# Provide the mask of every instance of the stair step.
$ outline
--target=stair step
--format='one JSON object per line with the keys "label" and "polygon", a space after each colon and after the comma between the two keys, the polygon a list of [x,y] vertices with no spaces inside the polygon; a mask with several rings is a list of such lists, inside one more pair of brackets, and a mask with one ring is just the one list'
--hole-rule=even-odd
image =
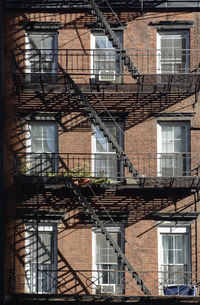
{"label": "stair step", "polygon": [[110,41],[112,41],[116,39],[111,35],[109,35],[107,36]]}

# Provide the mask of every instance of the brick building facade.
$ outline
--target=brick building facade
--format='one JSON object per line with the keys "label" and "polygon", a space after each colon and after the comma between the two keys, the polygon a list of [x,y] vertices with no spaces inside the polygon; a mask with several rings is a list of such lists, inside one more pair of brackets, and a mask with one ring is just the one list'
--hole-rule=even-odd
{"label": "brick building facade", "polygon": [[185,300],[190,295],[190,302],[198,301],[200,276],[199,269],[199,200],[200,120],[199,81],[200,43],[199,32],[200,22],[199,1],[93,1],[22,1],[6,0],[4,10],[4,50],[5,160],[6,206],[6,259],[5,276],[6,295],[15,297],[9,301],[24,304],[32,296],[32,302],[57,298],[81,302],[116,301],[136,301],[138,297],[146,296],[139,302],[166,302],[170,295],[172,302]]}

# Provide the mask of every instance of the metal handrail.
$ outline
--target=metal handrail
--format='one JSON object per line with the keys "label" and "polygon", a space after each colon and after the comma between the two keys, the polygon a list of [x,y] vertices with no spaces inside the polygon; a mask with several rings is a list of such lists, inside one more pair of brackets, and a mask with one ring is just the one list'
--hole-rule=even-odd
{"label": "metal handrail", "polygon": [[[17,49],[13,50],[13,55],[18,66],[25,73],[34,73],[34,69],[37,74],[39,70],[42,73],[60,73],[60,66],[66,73],[73,74],[78,74],[99,76],[99,71],[106,70],[110,71],[111,76],[114,70],[116,75],[130,75],[121,63],[120,57],[116,50],[111,48],[112,49],[32,49],[28,50],[24,49]],[[182,74],[199,73],[200,71],[199,67],[200,61],[200,49],[174,49],[166,48],[164,49],[126,49],[127,54],[135,64],[140,74]],[[54,64],[48,70],[47,66],[44,72],[42,69],[42,65],[46,63],[50,64],[50,62]],[[107,62],[110,68],[106,68],[105,63]],[[165,67],[170,66],[170,70]],[[39,62],[40,68],[38,65]]]}
{"label": "metal handrail", "polygon": [[[71,270],[62,268],[62,270],[58,269],[52,269],[44,270],[40,268],[40,264],[39,263],[37,268],[39,277],[47,280],[47,277],[50,285],[42,291],[34,291],[36,293],[44,294],[51,293],[51,290],[57,290],[62,291],[62,287],[66,293],[78,293],[78,287],[84,286],[84,290],[95,293],[120,294],[133,293],[137,291],[134,279],[128,278],[128,271],[124,270],[111,270],[103,269]],[[195,295],[199,294],[199,284],[200,272],[177,272],[174,275],[178,276],[183,275],[185,279],[185,283],[177,282],[175,281],[173,285],[167,282],[168,273],[162,271],[144,270],[136,270],[140,275],[151,287],[152,295],[170,295]],[[103,283],[103,273],[115,275],[116,283]],[[116,286],[119,292],[113,291],[109,291],[105,288]],[[16,290],[20,284],[16,276]],[[27,269],[29,264],[27,263]],[[42,290],[42,287],[39,288]]]}
{"label": "metal handrail", "polygon": [[[16,153],[14,157],[14,175],[20,175],[54,176],[62,176],[78,178],[109,178],[116,181],[120,179],[131,177],[127,170],[123,167],[120,159],[115,152],[101,153],[40,153],[28,152],[24,153]],[[176,177],[199,176],[200,170],[200,153],[196,152],[163,153],[138,153],[126,152],[127,155],[140,175],[140,177]]]}

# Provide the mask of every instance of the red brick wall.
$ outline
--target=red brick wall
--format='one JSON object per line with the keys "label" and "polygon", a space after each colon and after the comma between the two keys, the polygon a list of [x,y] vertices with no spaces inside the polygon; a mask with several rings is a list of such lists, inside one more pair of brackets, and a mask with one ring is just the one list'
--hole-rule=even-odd
{"label": "red brick wall", "polygon": [[[11,52],[13,48],[24,48],[25,38],[25,31],[17,22],[22,21],[42,21],[63,22],[63,28],[59,30],[58,41],[59,48],[75,49],[90,48],[90,30],[84,27],[85,22],[95,21],[86,14],[30,13],[7,12],[6,17],[4,34],[5,38],[5,95],[6,101],[5,105],[6,155],[7,159],[5,164],[6,174],[8,232],[7,257],[10,262],[13,258],[13,251],[14,235],[10,228],[13,227],[11,214],[16,200],[16,191],[13,191],[12,166],[13,151],[21,151],[25,149],[25,127],[19,119],[18,109],[23,109],[23,105],[29,107],[30,103],[34,103],[37,98],[27,102],[25,94],[21,102],[13,91],[13,87],[11,71]],[[63,275],[65,270],[92,270],[92,228],[69,228],[62,223],[58,228],[58,263],[60,282],[59,293],[70,293],[75,291],[85,293],[87,289],[91,292],[91,285],[86,285],[84,276],[79,274],[79,279],[74,280],[75,276]],[[157,294],[157,270],[158,266],[157,247],[157,227],[155,222],[144,220],[128,226],[125,231],[125,235],[131,246],[126,245],[125,254],[138,272],[146,271],[144,277],[146,284],[153,294]],[[165,20],[194,20],[194,27],[190,29],[191,48],[199,48],[199,13],[170,13],[150,13],[144,14],[137,18],[131,13],[122,16],[122,21],[128,20],[126,31],[134,43],[134,46],[124,32],[124,47],[140,49],[156,48],[156,30],[147,23]],[[66,127],[66,131],[59,127],[59,151],[63,153],[68,152],[91,153],[91,134],[90,123],[77,128],[77,122],[86,118],[77,111],[75,112],[67,109],[62,121]],[[124,142],[125,150],[130,158],[133,152],[157,152],[157,123],[159,119],[153,115],[143,122],[126,129]],[[166,113],[179,112],[194,113],[191,123],[191,151],[196,152],[200,151],[200,104],[199,99],[195,102],[195,96],[190,97],[166,109]],[[191,239],[192,249],[191,254],[192,266],[194,271],[198,270],[199,264],[199,223],[199,219],[196,224],[192,223]],[[176,203],[176,209],[193,212],[199,210],[198,201],[195,208],[193,195]],[[24,261],[17,257],[15,261],[17,278],[23,275]],[[131,281],[126,291],[127,295],[137,295],[142,294]],[[175,212],[175,206],[171,205],[165,210]],[[23,292],[23,284],[20,284],[16,290]],[[7,275],[7,283],[9,283],[9,269]],[[131,204],[136,204],[133,197]],[[91,276],[90,271],[84,274]],[[67,103],[67,96],[63,100]],[[65,203],[70,204],[68,198]],[[23,249],[20,253],[23,257]],[[23,283],[23,279],[18,282]]]}

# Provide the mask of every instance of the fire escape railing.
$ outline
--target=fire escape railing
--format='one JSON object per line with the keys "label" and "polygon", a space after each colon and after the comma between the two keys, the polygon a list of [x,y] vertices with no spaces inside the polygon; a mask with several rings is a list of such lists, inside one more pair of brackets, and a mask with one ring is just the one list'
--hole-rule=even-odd
{"label": "fire escape railing", "polygon": [[[44,49],[32,49],[28,50],[22,49],[17,49],[13,51],[13,72],[18,73],[22,73],[28,75],[36,75],[39,73],[56,75],[64,71],[65,73],[79,75],[88,75],[92,78],[97,77],[99,81],[103,80],[102,73],[103,75],[101,64],[108,62],[112,62],[112,68],[108,69],[107,74],[116,76],[118,75],[125,76],[129,76],[129,71],[123,68],[117,50],[113,48],[114,49]],[[136,63],[137,69],[140,74],[181,74],[200,73],[200,49],[179,49],[175,50],[165,49],[127,49],[126,52],[130,59]],[[50,67],[45,67],[45,64]],[[114,81],[114,78],[109,80]],[[29,80],[27,77],[27,83]]]}
{"label": "fire escape railing", "polygon": [[[81,288],[88,292],[92,290],[95,294],[102,293],[110,293],[111,289],[113,289],[113,293],[117,294],[121,294],[122,291],[132,292],[134,285],[134,279],[129,279],[127,282],[128,272],[124,270],[112,270],[98,269],[74,270],[72,271],[68,269],[62,268],[62,270],[45,270],[37,268],[41,278],[48,280],[50,284],[48,289],[42,282],[40,286],[41,290],[40,293],[47,294],[53,290],[62,288],[64,285],[66,292],[73,294],[77,294],[77,290],[81,289]],[[173,272],[159,271],[159,277],[157,271],[142,270],[141,268],[136,271],[142,275],[142,278],[153,283],[154,291],[154,295],[158,295],[159,293],[163,293],[166,295],[188,295],[193,296],[197,295],[197,287],[199,282],[200,274],[199,272],[180,271]],[[107,284],[103,284],[103,275],[109,275],[117,279],[117,283]],[[174,277],[173,284],[169,284],[169,276]],[[21,290],[18,288],[20,281],[16,281],[17,290]],[[179,278],[179,281],[175,280]]]}
{"label": "fire escape railing", "polygon": [[[122,182],[131,176],[122,165],[122,160],[118,158],[115,152],[111,153],[33,153],[15,153],[14,163],[15,175],[30,175],[56,177],[70,177],[80,179],[88,178],[84,181],[87,183],[102,181],[103,183]],[[195,176],[200,176],[200,153],[196,152],[168,153],[134,153],[130,152],[128,154],[130,161],[134,163],[137,170],[142,177],[172,177]]]}
{"label": "fire escape railing", "polygon": [[[177,8],[181,9],[185,8],[188,9],[192,9],[199,8],[199,4],[198,0],[184,0],[180,1],[174,0],[122,0],[120,1],[108,0],[108,3],[116,10],[120,10],[127,11],[136,10],[138,11],[160,9],[166,10],[167,8],[172,9]],[[89,10],[88,2],[84,0],[53,0],[6,0],[6,8],[37,9],[58,9],[85,10]]]}

